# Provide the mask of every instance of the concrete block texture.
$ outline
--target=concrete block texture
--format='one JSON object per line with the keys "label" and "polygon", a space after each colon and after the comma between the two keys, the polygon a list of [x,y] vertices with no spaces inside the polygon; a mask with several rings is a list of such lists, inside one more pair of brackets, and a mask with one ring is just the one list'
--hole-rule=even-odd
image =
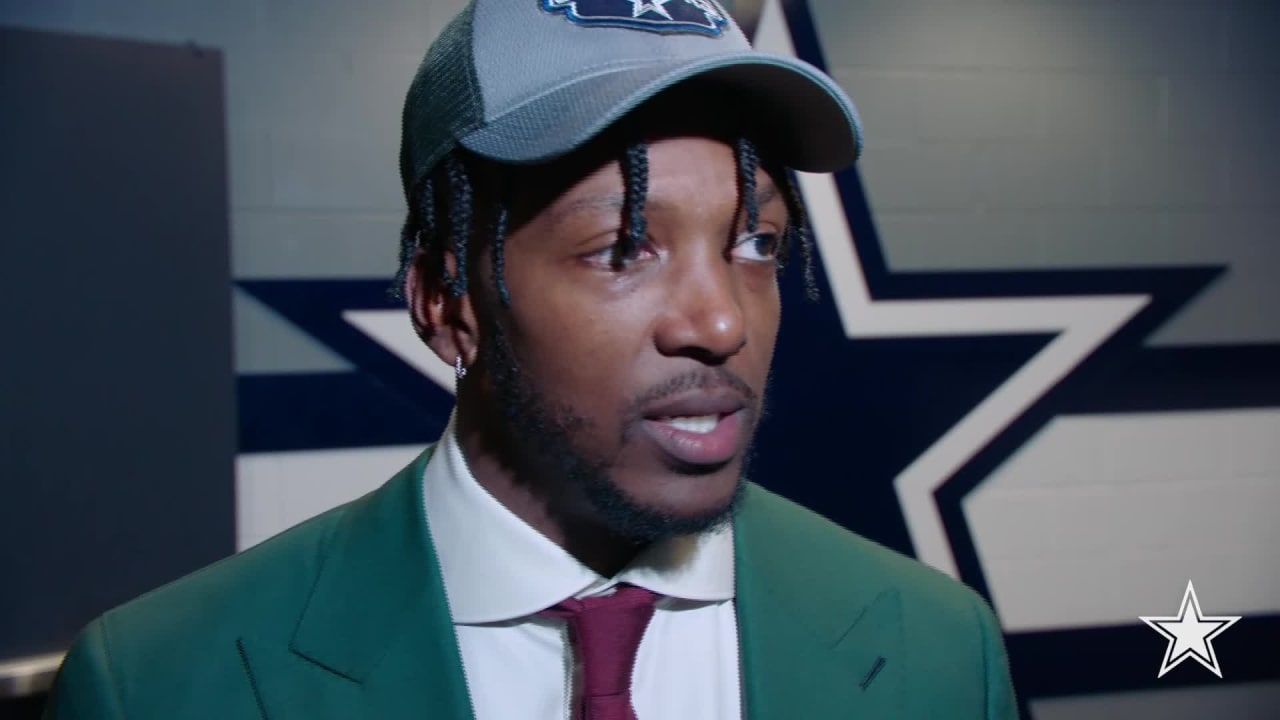
{"label": "concrete block texture", "polygon": [[[1162,266],[1210,258],[1228,270],[1220,282],[1190,305],[1149,341],[1160,345],[1280,341],[1280,315],[1258,309],[1280,306],[1280,287],[1250,265],[1274,260],[1270,248],[1280,231],[1280,170],[1271,151],[1280,118],[1280,64],[1273,40],[1280,13],[1277,4],[1250,0],[1208,3],[1189,0],[1043,0],[1015,3],[988,0],[870,0],[859,2],[811,1],[826,60],[867,116],[868,147],[859,168],[891,267],[918,270]],[[1183,228],[1175,218],[1195,216],[1196,235]]]}

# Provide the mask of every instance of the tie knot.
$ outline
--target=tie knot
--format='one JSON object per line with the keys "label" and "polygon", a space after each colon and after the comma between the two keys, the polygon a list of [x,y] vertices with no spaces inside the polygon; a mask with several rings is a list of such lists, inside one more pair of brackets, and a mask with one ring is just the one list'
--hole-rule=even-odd
{"label": "tie knot", "polygon": [[575,716],[592,719],[635,718],[630,701],[630,685],[637,649],[655,609],[657,595],[647,589],[621,584],[613,595],[565,600],[540,614],[567,619],[570,635],[582,665],[582,713]]}
{"label": "tie knot", "polygon": [[569,597],[541,614],[565,618],[570,620],[587,615],[594,617],[613,617],[630,614],[636,612],[652,611],[658,597],[656,593],[641,587],[620,583],[613,594],[579,599]]}

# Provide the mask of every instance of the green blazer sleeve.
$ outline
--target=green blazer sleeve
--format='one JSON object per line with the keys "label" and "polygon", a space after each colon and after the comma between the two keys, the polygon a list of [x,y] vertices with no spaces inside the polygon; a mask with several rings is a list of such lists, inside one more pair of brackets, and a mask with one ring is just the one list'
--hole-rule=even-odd
{"label": "green blazer sleeve", "polygon": [[978,623],[981,628],[984,668],[987,683],[986,688],[986,717],[990,720],[1015,720],[1019,717],[1006,652],[998,622],[989,606],[980,598],[975,600]]}
{"label": "green blazer sleeve", "polygon": [[111,610],[90,624],[75,641],[56,679],[45,720],[465,720],[472,715],[454,632],[423,516],[419,480],[430,450],[379,490],[320,515],[255,546]]}
{"label": "green blazer sleeve", "polygon": [[126,718],[112,672],[105,630],[101,620],[97,620],[85,628],[68,653],[58,673],[43,716],[45,720],[113,720]]}

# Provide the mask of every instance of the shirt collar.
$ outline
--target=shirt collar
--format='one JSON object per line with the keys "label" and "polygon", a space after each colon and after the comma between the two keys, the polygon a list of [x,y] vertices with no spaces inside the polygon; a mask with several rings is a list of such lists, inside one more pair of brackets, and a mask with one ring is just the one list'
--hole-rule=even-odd
{"label": "shirt collar", "polygon": [[724,601],[734,597],[734,559],[732,525],[727,523],[722,528],[690,536],[677,537],[651,545],[614,578],[603,578],[518,517],[480,486],[469,469],[456,436],[453,417],[423,472],[423,503],[454,623],[477,624],[507,621],[536,613],[569,597],[599,594],[624,581],[669,597],[695,601]]}

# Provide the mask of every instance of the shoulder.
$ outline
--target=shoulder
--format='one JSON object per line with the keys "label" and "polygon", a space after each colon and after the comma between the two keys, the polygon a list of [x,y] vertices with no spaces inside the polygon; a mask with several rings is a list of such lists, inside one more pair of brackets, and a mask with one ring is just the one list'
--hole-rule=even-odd
{"label": "shoulder", "polygon": [[946,713],[946,706],[980,708],[984,718],[1016,718],[1016,709],[999,622],[985,599],[966,585],[925,564],[850,531],[796,503],[754,485],[749,489],[740,512],[738,528],[754,566],[750,572],[770,574],[770,582],[792,586],[807,594],[819,594],[852,612],[886,597],[894,598],[902,644],[910,659],[911,675],[921,691],[914,701]]}
{"label": "shoulder", "polygon": [[193,636],[235,632],[265,639],[288,636],[311,595],[324,564],[331,555],[340,554],[351,541],[353,527],[378,528],[403,517],[408,496],[418,490],[412,479],[419,476],[434,447],[430,445],[411,463],[377,489],[361,497],[320,514],[254,546],[143,595],[104,614],[100,620],[108,639],[154,637],[171,646]]}
{"label": "shoulder", "polygon": [[763,488],[752,485],[742,508],[744,521],[739,527],[755,536],[753,544],[771,554],[787,557],[810,566],[812,572],[838,578],[848,578],[859,585],[897,588],[903,596],[946,606],[964,607],[981,598],[968,587],[931,567],[849,530],[813,511]]}
{"label": "shoulder", "polygon": [[103,614],[86,633],[108,650],[119,667],[153,666],[157,661],[185,663],[215,647],[233,647],[241,636],[286,638],[293,629],[317,577],[322,558],[338,524],[350,508],[344,504],[246,550],[147,593]]}
{"label": "shoulder", "polygon": [[[104,613],[81,632],[69,650],[51,691],[45,718],[81,720],[132,717],[192,717],[235,716],[254,707],[235,648],[242,637],[286,639],[297,625],[298,616],[315,581],[319,560],[331,535],[349,509],[345,506],[330,511],[247,550],[195,572]],[[187,707],[195,698],[219,698],[217,703]]]}
{"label": "shoulder", "polygon": [[170,644],[192,634],[211,631],[224,624],[233,624],[242,630],[270,631],[278,627],[279,616],[300,609],[315,581],[322,559],[338,526],[351,507],[350,502],[321,514],[263,542],[147,593],[104,614],[101,620],[112,636],[139,637],[156,634]]}
{"label": "shoulder", "polygon": [[[288,649],[329,567],[364,566],[364,559],[394,554],[376,543],[389,537],[411,542],[405,530],[416,516],[412,496],[419,488],[414,481],[431,452],[429,447],[419,458],[375,491],[317,516],[255,546],[152,591],[103,614],[84,629],[70,648],[50,696],[48,718],[238,717],[256,715],[256,694],[247,671],[246,646]],[[351,555],[358,545],[363,554]],[[391,552],[401,548],[392,541]]]}

